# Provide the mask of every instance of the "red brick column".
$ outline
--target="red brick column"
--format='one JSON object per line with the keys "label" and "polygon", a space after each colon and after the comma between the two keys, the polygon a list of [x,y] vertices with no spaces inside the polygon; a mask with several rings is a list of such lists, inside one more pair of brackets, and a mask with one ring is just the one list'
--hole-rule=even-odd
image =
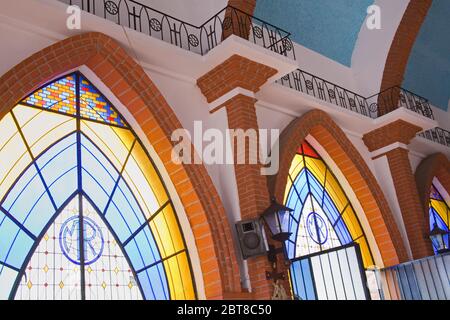
{"label": "red brick column", "polygon": [[[197,83],[209,103],[238,88],[242,88],[253,94],[274,74],[276,70],[237,55],[234,55],[199,79]],[[270,200],[266,177],[260,174],[261,164],[250,164],[249,144],[247,140],[245,148],[245,164],[236,164],[238,148],[234,147],[235,173],[238,190],[241,219],[250,219],[258,217],[270,204]],[[256,98],[239,93],[229,98],[216,109],[225,107],[227,112],[229,129],[258,130],[258,126],[255,106]],[[266,256],[252,257],[247,260],[252,293],[255,299],[270,299],[272,292],[272,281],[266,280],[265,272],[272,269]],[[259,136],[256,143],[259,147]]]}
{"label": "red brick column", "polygon": [[[232,8],[227,8],[224,19],[230,19],[231,24],[229,28],[226,27],[228,23],[224,23],[223,38],[225,39],[233,34],[243,38],[248,39],[252,21],[251,18],[252,15],[256,6],[256,0],[228,0],[228,6],[234,7]],[[239,10],[234,10],[233,8],[237,9]]]}
{"label": "red brick column", "polygon": [[[397,197],[407,234],[412,253],[414,259],[422,258],[428,255],[428,249],[425,244],[423,231],[424,217],[421,202],[417,188],[414,175],[409,158],[409,151],[404,147],[396,146],[376,157],[386,156],[393,181]],[[393,144],[397,142],[407,146],[421,128],[404,121],[398,120],[364,135],[363,140],[371,152]]]}

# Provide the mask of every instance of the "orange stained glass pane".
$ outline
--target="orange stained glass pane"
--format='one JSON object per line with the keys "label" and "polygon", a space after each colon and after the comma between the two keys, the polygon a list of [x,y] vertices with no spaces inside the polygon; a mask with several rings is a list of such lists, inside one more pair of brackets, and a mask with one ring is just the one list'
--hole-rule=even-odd
{"label": "orange stained glass pane", "polygon": [[443,201],[442,201],[431,199],[430,202],[431,205],[434,209],[439,215],[444,222],[447,223],[449,218],[448,217],[447,206],[445,202]]}
{"label": "orange stained glass pane", "polygon": [[69,75],[46,86],[30,95],[30,96],[23,100],[24,103],[39,107],[73,115],[76,115],[76,108],[75,81],[73,75]]}
{"label": "orange stained glass pane", "polygon": [[341,212],[344,208],[348,202],[348,200],[338,182],[332,174],[328,174],[327,177],[326,186],[325,186],[327,191],[335,205],[336,205],[337,210]]}
{"label": "orange stained glass pane", "polygon": [[82,117],[103,122],[104,122],[122,127],[126,127],[125,121],[121,117],[117,111],[111,105],[101,93],[87,80],[81,77],[80,86],[80,112]]}
{"label": "orange stained glass pane", "polygon": [[179,254],[164,261],[164,268],[165,268],[169,285],[171,297],[172,299],[181,300],[190,300],[195,299],[195,293],[194,286],[190,269],[188,258],[186,252],[183,252]]}
{"label": "orange stained glass pane", "polygon": [[113,164],[119,172],[121,171],[132,145],[133,135],[128,129],[114,128],[106,124],[102,124],[83,120],[81,123],[81,131],[97,145],[106,156]]}
{"label": "orange stained glass pane", "polygon": [[310,158],[305,158],[306,166],[310,172],[314,173],[313,174],[323,187],[325,183],[325,175],[327,168],[324,162],[320,159]]}
{"label": "orange stained glass pane", "polygon": [[23,106],[17,106],[13,111],[30,148],[34,156],[37,156],[49,146],[61,138],[76,130],[76,122],[75,118],[60,114],[36,110],[32,108]]}
{"label": "orange stained glass pane", "polygon": [[362,230],[359,222],[354,211],[353,210],[351,206],[347,206],[347,207],[342,215],[342,218],[350,233],[353,239],[355,239],[364,234]]}
{"label": "orange stained glass pane", "polygon": [[152,231],[154,235],[156,241],[160,250],[161,255],[163,259],[180,251],[184,249],[184,244],[179,225],[172,208],[169,204],[156,216],[151,220],[150,225]]}

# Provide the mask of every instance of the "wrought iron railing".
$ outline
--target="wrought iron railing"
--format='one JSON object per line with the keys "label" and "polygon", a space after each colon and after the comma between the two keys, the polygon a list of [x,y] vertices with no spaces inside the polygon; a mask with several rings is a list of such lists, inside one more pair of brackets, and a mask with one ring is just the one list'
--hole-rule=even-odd
{"label": "wrought iron railing", "polygon": [[427,118],[434,119],[433,113],[429,101],[425,98],[398,86],[393,86],[367,98],[367,102],[372,110],[378,110],[378,116],[383,115],[399,108],[405,108],[422,115]]}
{"label": "wrought iron railing", "polygon": [[419,133],[419,137],[420,136],[434,142],[450,147],[450,131],[437,127],[432,129]]}
{"label": "wrought iron railing", "polygon": [[295,59],[294,46],[290,38],[290,33],[284,30],[231,6],[226,7],[200,26],[193,25],[133,0],[58,0],[70,5],[77,5],[83,10],[118,24],[159,39],[203,56],[232,34],[240,37],[279,54]]}
{"label": "wrought iron railing", "polygon": [[281,78],[278,82],[291,88],[344,108],[358,113],[371,118],[375,118],[399,108],[406,108],[422,115],[430,119],[434,119],[432,110],[428,100],[409,91],[398,86],[390,88],[369,97],[365,97],[303,70],[298,69]]}
{"label": "wrought iron railing", "polygon": [[370,108],[366,98],[342,87],[303,70],[298,69],[293,72],[288,74],[281,78],[278,82],[283,85],[325,101],[358,113],[368,117],[375,118],[377,117],[377,109]]}

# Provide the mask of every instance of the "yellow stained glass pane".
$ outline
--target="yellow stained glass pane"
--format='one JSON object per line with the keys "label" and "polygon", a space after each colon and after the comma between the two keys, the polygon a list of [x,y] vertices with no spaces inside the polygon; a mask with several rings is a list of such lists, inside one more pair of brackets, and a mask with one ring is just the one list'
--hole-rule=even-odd
{"label": "yellow stained glass pane", "polygon": [[371,266],[374,266],[374,262],[371,255],[367,241],[365,238],[366,237],[363,237],[355,241],[360,245],[361,254],[363,262],[365,268],[367,268]]}
{"label": "yellow stained glass pane", "polygon": [[30,107],[18,106],[13,111],[30,148],[34,156],[37,156],[49,146],[66,135],[76,130],[76,120],[72,117],[61,114],[43,111],[36,112],[36,110]]}
{"label": "yellow stained glass pane", "polygon": [[17,131],[2,148],[0,151],[0,199],[2,198],[14,182],[26,167],[28,165],[32,162],[22,138]]}
{"label": "yellow stained glass pane", "polygon": [[0,153],[4,147],[9,141],[17,132],[17,128],[15,124],[11,114],[9,112],[0,122],[0,132],[3,134],[0,134]]}
{"label": "yellow stained glass pane", "polygon": [[447,206],[445,202],[437,200],[431,199],[430,198],[431,205],[434,209],[439,215],[444,222],[447,223],[448,221],[447,210]]}
{"label": "yellow stained glass pane", "polygon": [[150,226],[153,233],[161,254],[162,258],[165,258],[180,251],[184,249],[183,239],[181,234],[179,225],[176,218],[172,208],[169,204],[150,222]]}
{"label": "yellow stained glass pane", "polygon": [[303,158],[303,157],[304,156],[296,154],[292,162],[291,166],[289,170],[289,174],[292,178],[294,180],[303,168],[304,167]]}
{"label": "yellow stained glass pane", "polygon": [[306,166],[308,169],[315,177],[320,183],[322,185],[324,185],[325,181],[326,166],[324,162],[322,160],[309,157],[307,157],[306,160]]}
{"label": "yellow stained glass pane", "polygon": [[159,209],[162,205],[168,201],[168,196],[160,178],[144,150],[140,144],[136,144],[132,151],[131,156],[128,160],[123,174],[124,178],[127,182],[135,195],[145,214],[148,218]]}
{"label": "yellow stained glass pane", "polygon": [[13,110],[14,116],[15,116],[20,127],[22,127],[28,122],[33,119],[36,115],[44,111],[41,110],[36,108],[33,108],[18,104]]}
{"label": "yellow stained glass pane", "polygon": [[289,177],[288,176],[285,190],[284,195],[283,203],[286,203],[287,199],[288,196],[292,186],[292,183]]}
{"label": "yellow stained glass pane", "polygon": [[360,225],[355,213],[353,210],[351,206],[348,206],[342,215],[342,218],[350,233],[352,238],[355,239],[362,235],[364,233],[363,232]]}
{"label": "yellow stained glass pane", "polygon": [[343,210],[345,206],[348,202],[348,200],[342,189],[337,181],[332,174],[328,174],[327,177],[326,185],[326,189],[331,198],[339,212]]}
{"label": "yellow stained glass pane", "polygon": [[124,163],[129,153],[132,143],[132,133],[127,129],[114,128],[106,124],[102,124],[83,120],[81,123],[81,131],[95,143],[109,159],[111,161],[118,171],[121,171]]}
{"label": "yellow stained glass pane", "polygon": [[188,260],[187,256],[185,252],[183,252],[163,262],[166,273],[169,286],[170,290],[171,298],[177,300],[190,300],[195,299],[195,292]]}

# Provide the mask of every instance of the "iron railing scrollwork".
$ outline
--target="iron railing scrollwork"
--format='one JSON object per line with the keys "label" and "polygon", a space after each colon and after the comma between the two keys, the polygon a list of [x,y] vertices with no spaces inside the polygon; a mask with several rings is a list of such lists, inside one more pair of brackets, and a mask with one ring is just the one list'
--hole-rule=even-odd
{"label": "iron railing scrollwork", "polygon": [[380,116],[399,108],[405,108],[415,112],[427,118],[434,119],[432,109],[428,100],[427,99],[416,94],[399,86],[393,86],[367,98],[367,103],[374,109],[378,110],[378,115]]}
{"label": "iron railing scrollwork", "polygon": [[433,113],[430,104],[428,100],[407,90],[397,86],[385,90],[369,97],[365,97],[303,70],[298,69],[281,78],[278,82],[283,85],[315,97],[322,100],[371,118],[375,118],[399,108],[406,108],[422,115],[430,119],[434,119]]}
{"label": "iron railing scrollwork", "polygon": [[358,113],[368,117],[375,118],[377,117],[377,109],[372,109],[368,104],[365,97],[362,96],[335,84],[300,69],[298,69],[293,72],[288,74],[281,78],[278,82],[283,85],[325,101]]}
{"label": "iron railing scrollwork", "polygon": [[227,6],[200,26],[196,26],[133,0],[58,0],[70,5],[75,5],[90,13],[110,21],[156,38],[192,52],[202,55],[206,54],[231,35],[235,35],[247,40],[272,51],[290,58],[295,59],[294,45],[290,38],[290,33],[269,23],[248,14],[232,6]]}
{"label": "iron railing scrollwork", "polygon": [[419,137],[420,136],[431,141],[441,144],[445,146],[450,147],[450,131],[437,127],[432,129],[419,133]]}

